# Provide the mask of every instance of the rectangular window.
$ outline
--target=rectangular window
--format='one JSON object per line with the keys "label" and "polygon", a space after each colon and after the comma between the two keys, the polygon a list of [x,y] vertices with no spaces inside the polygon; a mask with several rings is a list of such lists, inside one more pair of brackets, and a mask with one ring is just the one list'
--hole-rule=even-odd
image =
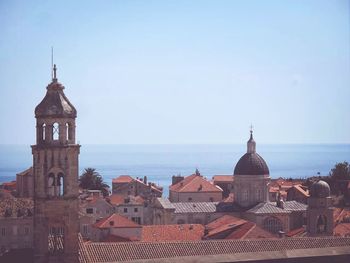
{"label": "rectangular window", "polygon": [[49,234],[48,238],[49,242],[48,246],[48,250],[50,254],[59,254],[63,253],[64,249],[64,227],[55,227],[55,226],[49,228]]}
{"label": "rectangular window", "polygon": [[2,236],[6,236],[6,228],[1,228],[1,234]]}
{"label": "rectangular window", "polygon": [[93,208],[86,208],[86,213],[89,214],[93,214]]}
{"label": "rectangular window", "polygon": [[85,224],[83,226],[83,234],[86,235],[88,234],[88,226],[89,225]]}
{"label": "rectangular window", "polygon": [[128,209],[126,208],[124,208],[124,213],[127,213],[128,211]]}
{"label": "rectangular window", "polygon": [[24,230],[24,235],[29,235],[29,227],[25,227]]}
{"label": "rectangular window", "polygon": [[131,218],[133,222],[140,224],[141,224],[141,218],[139,217],[133,217]]}
{"label": "rectangular window", "polygon": [[138,208],[134,208],[134,212],[138,212]]}

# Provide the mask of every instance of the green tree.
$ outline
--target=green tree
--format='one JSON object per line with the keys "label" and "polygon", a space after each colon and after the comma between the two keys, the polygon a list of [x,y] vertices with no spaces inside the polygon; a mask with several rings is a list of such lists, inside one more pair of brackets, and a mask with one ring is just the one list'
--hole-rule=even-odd
{"label": "green tree", "polygon": [[79,186],[84,189],[93,190],[101,190],[101,191],[105,197],[109,194],[109,187],[103,180],[102,176],[93,168],[85,168],[85,169],[82,175],[80,176],[79,181]]}
{"label": "green tree", "polygon": [[337,163],[333,169],[331,170],[330,175],[330,176],[336,180],[350,180],[350,167],[348,162],[345,161],[341,163]]}
{"label": "green tree", "polygon": [[346,191],[347,186],[349,181],[350,181],[350,166],[348,162],[345,161],[341,163],[337,163],[331,171],[329,175],[334,185],[335,191],[338,194],[344,194]]}

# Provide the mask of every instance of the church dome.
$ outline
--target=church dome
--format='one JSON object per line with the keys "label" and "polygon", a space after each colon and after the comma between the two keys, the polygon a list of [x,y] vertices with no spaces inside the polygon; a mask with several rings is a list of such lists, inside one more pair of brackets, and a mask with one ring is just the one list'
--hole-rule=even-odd
{"label": "church dome", "polygon": [[251,133],[249,141],[247,143],[247,153],[242,156],[236,165],[234,171],[234,175],[269,175],[269,169],[265,161],[260,155],[256,153],[256,143],[253,138],[252,131],[251,129]]}
{"label": "church dome", "polygon": [[327,182],[323,181],[324,180],[319,180],[311,185],[310,190],[310,195],[311,197],[322,198],[329,197],[330,195],[330,187]]}
{"label": "church dome", "polygon": [[265,161],[259,154],[255,153],[245,153],[240,159],[236,165],[234,171],[234,175],[268,175],[269,173],[269,169]]}
{"label": "church dome", "polygon": [[[47,93],[43,99],[35,109],[35,118],[42,117],[62,117],[75,118],[77,114],[76,110],[65,95],[63,91],[64,87],[61,83],[58,82],[55,75],[52,81],[47,87]],[[56,70],[56,68],[53,69]]]}

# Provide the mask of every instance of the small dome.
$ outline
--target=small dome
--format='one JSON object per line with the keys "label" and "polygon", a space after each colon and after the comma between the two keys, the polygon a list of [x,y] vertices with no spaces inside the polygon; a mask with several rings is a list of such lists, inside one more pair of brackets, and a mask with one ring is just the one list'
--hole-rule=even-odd
{"label": "small dome", "polygon": [[265,161],[259,154],[255,153],[246,153],[246,154],[242,156],[236,165],[234,171],[234,175],[269,175],[269,169]]}
{"label": "small dome", "polygon": [[311,197],[322,198],[329,197],[330,195],[330,187],[327,182],[320,180],[311,185],[310,191],[310,195]]}
{"label": "small dome", "polygon": [[64,86],[58,82],[54,80],[53,82],[49,84],[47,88],[47,92],[44,98],[35,109],[35,118],[42,117],[61,117],[76,118],[77,112],[73,105],[70,102],[63,92]]}

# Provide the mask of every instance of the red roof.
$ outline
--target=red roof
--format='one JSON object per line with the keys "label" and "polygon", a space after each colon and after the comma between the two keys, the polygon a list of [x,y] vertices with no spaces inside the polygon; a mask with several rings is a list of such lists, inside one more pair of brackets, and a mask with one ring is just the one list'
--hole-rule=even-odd
{"label": "red roof", "polygon": [[99,228],[136,228],[143,227],[136,223],[118,214],[112,214],[111,216],[104,218],[99,221],[93,225],[94,227]]}
{"label": "red roof", "polygon": [[293,187],[297,190],[303,195],[306,197],[309,197],[309,195],[308,191],[303,189],[301,185],[300,184],[298,185],[294,185]]}
{"label": "red roof", "polygon": [[171,191],[178,192],[222,192],[222,189],[216,186],[209,182],[201,176],[199,175],[194,174],[185,178],[181,181],[176,184],[170,186],[169,188]]}
{"label": "red roof", "polygon": [[275,238],[276,236],[265,230],[256,225],[255,223],[247,221],[243,219],[238,218],[229,215],[225,215],[221,217],[206,225],[206,229],[209,231],[205,238],[212,239],[246,239],[269,238]]}
{"label": "red roof", "polygon": [[129,183],[133,181],[134,180],[131,176],[127,175],[122,175],[118,177],[113,179],[112,182],[113,183]]}
{"label": "red roof", "polygon": [[346,237],[350,237],[350,223],[341,223],[337,225],[334,229],[334,235],[337,236]]}
{"label": "red roof", "polygon": [[213,181],[216,182],[233,182],[234,180],[234,176],[232,175],[214,175],[213,177]]}
{"label": "red roof", "polygon": [[287,237],[297,237],[302,236],[306,232],[304,227],[299,227],[301,228],[297,228],[292,230],[287,233],[286,234]]}
{"label": "red roof", "polygon": [[141,241],[146,242],[154,242],[175,241],[188,241],[201,240],[204,235],[204,226],[200,224],[184,224],[178,225],[151,225],[143,226],[142,231],[142,236]]}
{"label": "red roof", "polygon": [[126,203],[134,204],[138,204],[140,205],[144,204],[145,200],[140,196],[130,196],[132,195],[126,196],[118,194],[113,194],[108,197],[107,198],[107,199],[110,203],[114,205],[118,205],[125,204],[126,199],[130,200]]}
{"label": "red roof", "polygon": [[11,187],[15,187],[16,185],[16,181],[13,181],[9,182],[5,182],[1,184],[4,186]]}

